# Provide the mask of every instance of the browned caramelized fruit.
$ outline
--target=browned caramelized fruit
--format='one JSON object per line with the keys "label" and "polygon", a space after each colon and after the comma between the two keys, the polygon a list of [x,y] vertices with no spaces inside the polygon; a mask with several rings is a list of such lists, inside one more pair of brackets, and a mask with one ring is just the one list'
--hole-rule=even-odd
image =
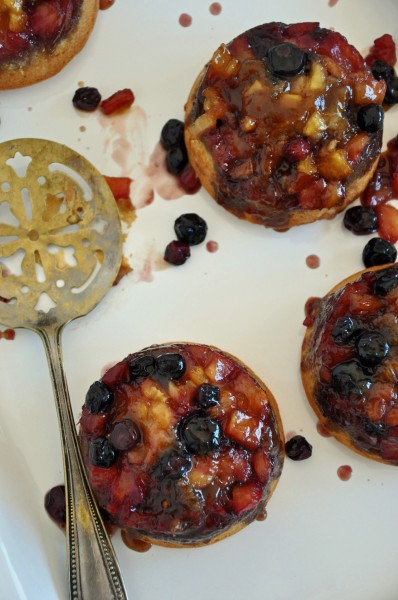
{"label": "browned caramelized fruit", "polygon": [[220,46],[194,84],[186,107],[185,136],[190,162],[207,191],[224,207],[240,218],[278,229],[310,222],[320,218],[330,218],[342,210],[363,191],[376,166],[381,146],[383,123],[382,105],[386,88],[385,81],[375,79],[358,51],[339,33],[320,27],[318,23],[301,23],[292,25],[269,23],[246,31],[227,45]]}
{"label": "browned caramelized fruit", "polygon": [[235,358],[215,348],[199,344],[177,343],[151,347],[129,356],[112,368],[88,390],[80,422],[80,440],[90,481],[97,499],[106,519],[142,541],[175,546],[196,546],[216,541],[238,530],[264,513],[265,506],[279,478],[283,462],[283,433],[276,402],[267,388],[251,371]]}
{"label": "browned caramelized fruit", "polygon": [[304,340],[302,358],[302,374],[304,386],[309,400],[323,425],[340,441],[365,456],[398,466],[398,268],[396,264],[369,269],[346,280],[337,286],[318,303],[314,304],[306,320],[307,332]]}

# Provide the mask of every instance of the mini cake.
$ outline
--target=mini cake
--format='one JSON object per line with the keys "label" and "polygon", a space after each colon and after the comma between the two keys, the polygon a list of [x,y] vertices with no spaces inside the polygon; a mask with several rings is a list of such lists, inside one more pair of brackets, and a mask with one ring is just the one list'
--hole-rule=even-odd
{"label": "mini cake", "polygon": [[357,50],[339,33],[319,27],[319,23],[303,23],[291,25],[269,23],[246,31],[227,45],[221,44],[194,84],[186,104],[185,125],[185,138],[190,162],[208,193],[222,206],[240,218],[279,230],[325,218],[331,218],[341,211],[364,190],[376,167],[382,143],[383,111],[381,106],[385,93],[385,82],[375,79]]}
{"label": "mini cake", "polygon": [[338,440],[352,449],[369,458],[398,466],[398,266],[394,264],[365,270],[345,280],[330,291],[324,298],[312,303],[312,309],[305,322],[308,326],[303,344],[301,369],[304,387],[309,401],[323,426]]}
{"label": "mini cake", "polygon": [[19,88],[49,78],[61,70],[84,46],[94,25],[99,7],[99,0],[3,0],[0,5],[0,89]]}
{"label": "mini cake", "polygon": [[265,506],[279,479],[282,467],[284,452],[282,427],[276,403],[270,391],[249,369],[234,357],[213,347],[187,343],[176,343],[150,347],[126,358],[106,372],[100,381],[93,383],[87,394],[80,422],[80,441],[89,479],[98,502],[107,520],[146,542],[176,547],[197,546],[215,542],[237,531],[255,519],[264,517]]}

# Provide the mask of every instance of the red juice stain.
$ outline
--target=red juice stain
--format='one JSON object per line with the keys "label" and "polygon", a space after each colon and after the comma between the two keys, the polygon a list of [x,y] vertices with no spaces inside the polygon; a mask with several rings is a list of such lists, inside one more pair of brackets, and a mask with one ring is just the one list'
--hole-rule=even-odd
{"label": "red juice stain", "polygon": [[115,0],[100,0],[100,2],[99,6],[100,10],[105,10],[109,8],[114,4]]}
{"label": "red juice stain", "polygon": [[206,248],[208,252],[213,253],[219,250],[219,245],[217,242],[213,241],[208,241],[206,244]]}
{"label": "red juice stain", "polygon": [[329,431],[319,422],[318,422],[316,426],[316,428],[318,432],[322,437],[327,437],[325,438],[331,437],[331,435]]}
{"label": "red juice stain", "polygon": [[316,255],[313,254],[306,257],[306,264],[309,268],[314,269],[318,268],[320,265],[320,258]]}
{"label": "red juice stain", "polygon": [[337,474],[339,478],[343,481],[347,481],[351,478],[352,472],[352,468],[348,465],[341,465],[337,470]]}
{"label": "red juice stain", "polygon": [[192,18],[189,14],[185,13],[182,13],[179,18],[179,24],[183,27],[189,27],[192,23]]}
{"label": "red juice stain", "polygon": [[213,2],[209,7],[209,10],[212,15],[216,16],[220,14],[222,10],[222,8],[221,4],[217,2]]}

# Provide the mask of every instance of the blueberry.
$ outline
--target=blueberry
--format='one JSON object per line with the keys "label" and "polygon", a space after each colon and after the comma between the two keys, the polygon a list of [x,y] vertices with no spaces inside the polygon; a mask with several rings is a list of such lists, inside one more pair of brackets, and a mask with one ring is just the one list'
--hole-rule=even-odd
{"label": "blueberry", "polygon": [[347,317],[342,317],[337,320],[334,327],[332,331],[332,336],[335,343],[344,345],[354,338],[358,334],[360,330],[360,325],[358,321],[352,317],[346,316]]}
{"label": "blueberry", "polygon": [[384,101],[384,103],[389,105],[393,105],[398,103],[398,77],[396,76],[393,77],[387,81],[387,87],[385,96]]}
{"label": "blueberry", "polygon": [[185,147],[184,140],[184,123],[177,119],[169,119],[163,127],[161,133],[161,142],[164,148],[168,150],[174,147]]}
{"label": "blueberry", "polygon": [[131,377],[135,380],[140,379],[144,379],[151,376],[154,372],[156,367],[156,362],[153,356],[149,355],[143,355],[134,358],[130,361],[129,365]]}
{"label": "blueberry", "polygon": [[372,436],[379,435],[383,435],[383,436],[387,433],[388,429],[388,427],[384,424],[380,422],[373,422],[367,419],[364,419],[363,426],[364,429],[366,433]]}
{"label": "blueberry", "polygon": [[216,386],[206,383],[202,383],[198,390],[197,397],[196,399],[199,405],[203,408],[209,408],[218,404],[220,396],[220,387]]}
{"label": "blueberry", "polygon": [[387,81],[395,76],[394,68],[387,63],[381,60],[376,60],[372,65],[371,70],[374,77],[378,80],[383,80]]}
{"label": "blueberry", "polygon": [[376,211],[371,207],[355,206],[347,210],[344,215],[343,223],[346,228],[356,235],[365,235],[373,233],[377,230],[378,222]]}
{"label": "blueberry", "polygon": [[167,245],[165,249],[164,256],[164,260],[170,264],[177,266],[183,265],[190,256],[190,248],[188,243],[181,241],[176,241],[174,240]]}
{"label": "blueberry", "polygon": [[372,383],[371,379],[366,376],[359,362],[355,360],[344,362],[335,366],[332,371],[332,386],[335,391],[345,396],[352,394],[350,393],[360,394],[371,387]]}
{"label": "blueberry", "polygon": [[128,418],[115,423],[109,435],[109,441],[111,445],[115,450],[124,451],[128,451],[135,447],[141,438],[140,430],[136,424]]}
{"label": "blueberry", "polygon": [[391,290],[398,286],[398,268],[394,267],[390,267],[390,268],[382,271],[377,277],[374,286],[374,291],[376,295],[384,296],[388,294]]}
{"label": "blueberry", "polygon": [[101,101],[101,95],[97,89],[93,87],[84,87],[77,89],[73,97],[72,101],[75,108],[89,112],[95,111],[99,105]]}
{"label": "blueberry", "polygon": [[384,111],[382,107],[373,103],[371,103],[360,108],[357,114],[357,122],[362,131],[365,131],[369,133],[374,133],[382,129],[384,116]]}
{"label": "blueberry", "polygon": [[303,70],[307,57],[306,53],[301,50],[296,46],[288,42],[284,42],[268,48],[267,59],[269,67],[273,74],[282,78],[291,77],[298,74]]}
{"label": "blueberry", "polygon": [[176,175],[180,173],[185,167],[188,163],[188,159],[187,154],[185,148],[175,147],[168,150],[166,157],[166,166],[168,171],[172,174]]}
{"label": "blueberry", "polygon": [[95,381],[90,387],[86,395],[85,402],[84,406],[93,414],[105,413],[110,407],[114,400],[114,395],[112,390],[102,381]]}
{"label": "blueberry", "polygon": [[44,503],[45,509],[50,517],[62,528],[65,528],[66,524],[66,512],[65,489],[65,485],[58,485],[49,490],[46,494],[44,499]]}
{"label": "blueberry", "polygon": [[98,437],[91,442],[89,453],[91,463],[95,466],[103,468],[109,468],[114,462],[116,458],[116,452],[112,447],[109,441],[106,437]]}
{"label": "blueberry", "polygon": [[155,478],[161,481],[166,477],[177,480],[185,476],[187,472],[191,470],[192,466],[192,458],[187,452],[180,448],[176,448],[168,451],[162,455],[153,468],[152,473]]}
{"label": "blueberry", "polygon": [[307,459],[312,456],[312,446],[304,437],[300,435],[296,435],[286,442],[285,446],[286,454],[289,458],[295,461],[299,461]]}
{"label": "blueberry", "polygon": [[380,238],[373,238],[365,245],[362,256],[365,267],[369,267],[391,263],[395,262],[397,255],[397,251],[394,245],[387,241]]}
{"label": "blueberry", "polygon": [[199,413],[195,413],[182,420],[179,427],[179,435],[180,439],[184,444],[188,452],[192,454],[205,455],[220,448],[221,442],[221,427],[216,421],[205,416]]}
{"label": "blueberry", "polygon": [[157,374],[166,378],[172,380],[180,379],[184,373],[186,369],[186,365],[184,357],[178,353],[167,353],[161,355],[157,357],[156,361],[157,369]]}
{"label": "blueberry", "polygon": [[356,347],[359,360],[362,365],[366,367],[374,367],[381,363],[387,355],[389,351],[389,346],[383,334],[376,331],[364,331],[356,341]]}
{"label": "blueberry", "polygon": [[178,240],[186,243],[190,245],[196,245],[204,241],[207,233],[207,224],[201,217],[194,213],[187,213],[189,214],[184,214],[177,218],[174,225],[174,229]]}

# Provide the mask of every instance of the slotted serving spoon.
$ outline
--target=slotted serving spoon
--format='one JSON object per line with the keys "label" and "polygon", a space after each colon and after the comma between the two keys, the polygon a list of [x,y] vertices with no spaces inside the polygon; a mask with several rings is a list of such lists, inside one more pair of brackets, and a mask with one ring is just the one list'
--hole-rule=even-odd
{"label": "slotted serving spoon", "polygon": [[0,143],[0,323],[8,327],[31,329],[39,334],[44,344],[50,372],[59,421],[64,465],[66,504],[66,532],[70,599],[75,600],[122,600],[127,598],[114,552],[101,518],[86,475],[80,451],[62,361],[61,336],[64,326],[75,318],[85,315],[95,307],[112,285],[120,268],[122,240],[119,215],[113,196],[103,177],[86,159],[63,145],[40,139],[21,139]]}

